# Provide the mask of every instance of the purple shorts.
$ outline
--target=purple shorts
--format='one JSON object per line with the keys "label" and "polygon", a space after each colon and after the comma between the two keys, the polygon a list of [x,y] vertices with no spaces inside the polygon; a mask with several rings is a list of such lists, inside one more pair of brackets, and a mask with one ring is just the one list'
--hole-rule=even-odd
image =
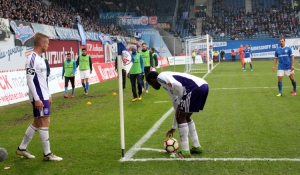
{"label": "purple shorts", "polygon": [[35,108],[35,104],[36,103],[32,102],[33,109],[33,113],[34,117],[45,117],[50,116],[50,105],[49,100],[42,100],[44,106],[43,107],[42,111],[39,111],[39,110]]}
{"label": "purple shorts", "polygon": [[181,101],[180,104],[180,111],[190,113],[202,111],[205,105],[209,90],[208,84],[204,84],[199,87],[188,92],[183,96]]}

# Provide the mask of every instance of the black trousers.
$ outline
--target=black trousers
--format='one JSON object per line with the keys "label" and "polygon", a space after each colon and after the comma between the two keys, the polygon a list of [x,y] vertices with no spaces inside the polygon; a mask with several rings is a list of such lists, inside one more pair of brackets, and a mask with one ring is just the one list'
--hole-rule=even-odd
{"label": "black trousers", "polygon": [[68,87],[68,82],[70,81],[73,89],[74,87],[75,89],[75,82],[74,84],[75,77],[66,77],[65,75],[65,87]]}
{"label": "black trousers", "polygon": [[[140,74],[130,74],[130,79],[132,88],[133,98],[136,98],[142,94],[142,75]],[[137,95],[136,88],[136,83],[138,87],[138,93]]]}

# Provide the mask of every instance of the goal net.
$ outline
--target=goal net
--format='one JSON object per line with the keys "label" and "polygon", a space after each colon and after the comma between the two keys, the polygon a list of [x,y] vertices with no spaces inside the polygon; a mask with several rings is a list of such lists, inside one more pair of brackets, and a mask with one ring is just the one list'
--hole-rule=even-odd
{"label": "goal net", "polygon": [[187,39],[184,41],[185,55],[185,72],[190,73],[209,73],[209,72],[213,67],[213,58],[209,58],[209,47],[211,45],[213,45],[213,41],[212,37],[208,35],[203,35],[205,36],[200,36],[193,38]]}

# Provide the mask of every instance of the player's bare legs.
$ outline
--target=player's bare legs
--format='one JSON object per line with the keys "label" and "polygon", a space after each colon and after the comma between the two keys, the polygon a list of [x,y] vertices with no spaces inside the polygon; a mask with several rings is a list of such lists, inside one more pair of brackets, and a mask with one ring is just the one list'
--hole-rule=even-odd
{"label": "player's bare legs", "polygon": [[289,77],[293,86],[293,90],[292,94],[294,97],[297,93],[295,92],[297,92],[296,87],[297,87],[295,77],[294,79],[294,74],[291,74]]}

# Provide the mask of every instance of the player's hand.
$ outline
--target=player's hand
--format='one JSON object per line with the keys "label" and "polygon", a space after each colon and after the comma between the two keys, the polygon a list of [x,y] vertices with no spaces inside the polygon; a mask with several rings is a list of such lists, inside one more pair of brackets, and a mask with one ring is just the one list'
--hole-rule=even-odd
{"label": "player's hand", "polygon": [[40,111],[42,111],[43,107],[44,106],[42,101],[41,100],[37,100],[36,102],[35,100],[35,108],[39,110]]}
{"label": "player's hand", "polygon": [[64,78],[64,76],[62,76],[62,81]]}
{"label": "player's hand", "polygon": [[295,70],[294,69],[294,66],[291,66],[291,71]]}
{"label": "player's hand", "polygon": [[176,130],[177,129],[171,129],[167,132],[166,137],[167,138],[172,138],[174,133]]}
{"label": "player's hand", "polygon": [[90,74],[92,74],[92,71],[90,71]]}
{"label": "player's hand", "polygon": [[52,103],[52,97],[49,97],[49,104],[51,107]]}
{"label": "player's hand", "polygon": [[273,66],[272,69],[273,72],[275,72],[275,66]]}
{"label": "player's hand", "polygon": [[71,73],[70,77],[74,77],[73,73],[72,75]]}

